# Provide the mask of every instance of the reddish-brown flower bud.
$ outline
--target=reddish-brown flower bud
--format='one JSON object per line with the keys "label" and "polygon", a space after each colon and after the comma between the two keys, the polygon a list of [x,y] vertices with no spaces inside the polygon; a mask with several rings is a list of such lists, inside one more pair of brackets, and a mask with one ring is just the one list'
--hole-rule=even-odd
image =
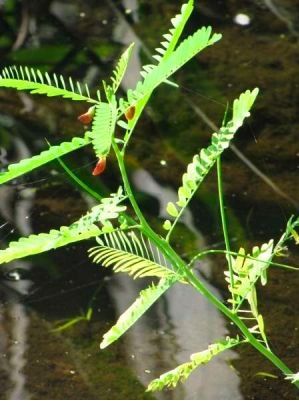
{"label": "reddish-brown flower bud", "polygon": [[82,124],[86,125],[90,124],[94,116],[94,111],[95,107],[93,106],[94,107],[90,107],[87,112],[79,116],[78,119]]}
{"label": "reddish-brown flower bud", "polygon": [[101,174],[104,171],[106,167],[106,157],[101,157],[98,161],[95,167],[92,172],[92,175],[96,176]]}
{"label": "reddish-brown flower bud", "polygon": [[135,112],[136,111],[135,106],[130,106],[125,112],[125,116],[127,120],[132,120],[134,118]]}

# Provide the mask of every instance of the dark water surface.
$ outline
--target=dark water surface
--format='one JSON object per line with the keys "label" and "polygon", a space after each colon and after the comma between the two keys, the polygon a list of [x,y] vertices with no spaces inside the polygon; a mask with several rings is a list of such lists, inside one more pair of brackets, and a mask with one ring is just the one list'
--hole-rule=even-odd
{"label": "dark water surface", "polygon": [[[209,343],[231,333],[229,324],[214,308],[191,288],[176,285],[117,343],[105,350],[98,349],[101,337],[148,283],[117,275],[89,263],[86,252],[94,240],[1,266],[0,281],[0,399],[144,399],[151,398],[174,399],[298,399],[298,394],[290,384],[282,379],[276,369],[249,346],[227,352],[196,371],[184,385],[157,395],[144,392],[149,380],[189,359],[190,354],[205,349]],[[196,1],[196,10],[186,31],[190,32],[203,25],[212,25],[215,31],[224,34],[221,42],[205,51],[176,74],[175,79],[181,86],[179,90],[164,85],[155,93],[139,123],[130,147],[127,160],[129,172],[141,205],[155,227],[165,215],[165,204],[174,199],[185,166],[199,149],[207,144],[211,133],[209,123],[220,124],[227,103],[244,90],[258,86],[261,91],[249,122],[238,134],[232,149],[223,157],[223,174],[230,233],[234,250],[241,246],[251,247],[280,236],[290,215],[298,212],[299,124],[298,110],[299,92],[299,0]],[[148,57],[169,28],[169,19],[180,9],[180,1],[50,1],[7,1],[0,2],[0,65],[23,64],[74,77],[94,87],[108,77],[116,59],[129,42],[136,42],[130,73],[126,76],[122,91],[134,85],[141,65],[150,62]],[[13,239],[70,224],[95,203],[90,197],[76,189],[58,163],[52,163],[0,188],[0,239],[2,249]],[[45,138],[53,144],[82,134],[83,130],[76,117],[87,108],[83,104],[0,90],[0,146],[2,167],[47,148]],[[272,348],[294,371],[298,370],[298,297],[299,277],[297,273],[272,268],[267,288],[260,288],[260,308],[263,313]],[[223,248],[217,200],[216,176],[214,171],[205,183],[176,231],[173,244],[185,256],[205,247]],[[119,184],[115,160],[109,158],[107,172],[100,178],[90,176],[95,160],[91,150],[87,148],[64,158],[77,175],[103,193],[116,190]],[[206,258],[199,268],[203,279],[218,297],[227,297],[223,276],[224,258]],[[59,323],[81,316],[90,307],[94,308],[91,322],[82,321],[60,333],[52,331]],[[298,250],[290,248],[288,263],[298,265]],[[248,165],[248,160],[266,175],[261,178]],[[277,375],[279,379],[262,376],[259,371]],[[249,159],[241,160],[238,151],[244,155]]]}

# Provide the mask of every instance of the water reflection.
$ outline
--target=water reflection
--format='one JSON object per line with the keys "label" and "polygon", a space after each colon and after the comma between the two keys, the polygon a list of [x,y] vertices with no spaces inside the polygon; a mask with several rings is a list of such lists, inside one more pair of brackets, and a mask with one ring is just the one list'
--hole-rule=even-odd
{"label": "water reflection", "polygon": [[[0,369],[6,373],[8,380],[6,394],[1,394],[2,397],[13,400],[20,399],[28,399],[30,395],[26,388],[26,378],[24,371],[27,361],[25,357],[28,345],[28,331],[30,320],[26,308],[21,301],[21,295],[27,294],[31,286],[31,280],[10,280],[6,283],[3,279],[0,291],[1,305],[1,325],[2,329],[0,332],[1,356],[0,363]],[[28,270],[30,267],[30,263],[22,262],[21,265]]]}
{"label": "water reflection", "polygon": [[12,400],[25,399],[29,399],[29,394],[26,388],[26,377],[23,372],[26,362],[25,354],[27,349],[27,342],[28,336],[27,336],[29,321],[25,307],[20,303],[13,303],[8,310],[12,322],[12,328],[11,333],[13,341],[9,349],[10,356],[9,361],[10,366],[9,371],[9,377],[13,386],[8,398]]}
{"label": "water reflection", "polygon": [[[2,352],[0,362],[0,369],[6,373],[9,382],[5,396],[9,399],[28,399],[30,395],[26,388],[26,378],[24,371],[27,361],[25,356],[28,345],[28,331],[30,320],[26,308],[22,302],[22,297],[29,293],[32,283],[28,278],[32,265],[29,261],[21,261],[10,263],[5,269],[1,271],[1,280],[0,297],[2,305],[0,340]],[[0,205],[0,212],[2,219],[6,219],[6,223],[2,224],[3,228],[13,222],[14,228],[10,232],[16,228],[22,236],[26,236],[32,233],[31,221],[29,217],[32,212],[35,195],[35,190],[30,188],[26,188],[18,192],[14,187],[4,185],[0,187],[0,197],[2,201]],[[30,157],[31,154],[23,139],[15,137],[13,140],[15,150],[18,158]],[[1,230],[1,242],[7,244]],[[0,395],[4,398],[4,393]]]}

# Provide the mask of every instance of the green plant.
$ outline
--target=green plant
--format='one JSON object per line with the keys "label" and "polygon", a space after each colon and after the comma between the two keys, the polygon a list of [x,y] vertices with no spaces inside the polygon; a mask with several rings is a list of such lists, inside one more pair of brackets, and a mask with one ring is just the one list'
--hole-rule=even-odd
{"label": "green plant", "polygon": [[[258,88],[245,91],[233,103],[232,109],[228,109],[222,127],[212,135],[211,144],[195,155],[182,178],[182,184],[178,191],[178,201],[167,205],[167,211],[170,217],[163,224],[166,234],[162,236],[153,230],[141,211],[131,188],[124,161],[127,147],[140,117],[153,91],[162,83],[175,85],[167,79],[197,53],[221,39],[221,34],[212,34],[211,28],[202,28],[178,44],[181,34],[193,8],[193,1],[189,0],[181,9],[181,13],[172,20],[172,28],[164,36],[164,40],[153,57],[158,63],[144,66],[141,72],[143,77],[134,90],[129,90],[124,98],[118,98],[116,94],[127,67],[132,49],[131,45],[122,55],[109,83],[103,82],[103,95],[98,90],[95,97],[91,96],[88,87],[75,83],[70,78],[67,85],[62,77],[52,76],[31,69],[13,66],[3,70],[0,77],[0,86],[29,91],[34,94],[46,94],[94,104],[80,119],[86,122],[92,121],[91,129],[83,136],[57,146],[52,146],[38,155],[9,166],[7,171],[0,173],[0,183],[4,183],[81,147],[91,144],[99,161],[93,174],[101,173],[111,152],[115,153],[123,183],[123,189],[119,188],[116,193],[101,199],[99,204],[70,226],[11,242],[7,249],[0,251],[0,263],[6,263],[15,259],[57,248],[78,241],[95,237],[99,245],[90,249],[89,255],[96,262],[111,268],[116,272],[124,272],[134,277],[156,277],[160,280],[142,291],[136,300],[105,335],[101,344],[101,349],[114,342],[132,326],[161,295],[173,285],[191,285],[231,321],[240,333],[234,338],[221,339],[210,345],[208,349],[192,355],[190,361],[163,375],[149,384],[148,390],[160,390],[165,387],[175,387],[180,380],[185,380],[193,370],[227,349],[249,343],[274,364],[286,377],[299,387],[298,378],[270,348],[262,316],[258,310],[256,286],[259,279],[265,286],[269,268],[275,265],[286,268],[293,267],[272,262],[273,258],[280,255],[289,240],[299,241],[296,229],[299,225],[299,218],[289,220],[284,233],[275,246],[273,240],[258,247],[249,254],[242,248],[236,253],[231,251],[226,227],[221,174],[221,154],[229,146],[237,131],[248,116],[258,94]],[[220,211],[226,250],[210,250],[199,253],[189,261],[183,260],[170,244],[172,233],[190,201],[215,163],[217,167]],[[193,272],[193,263],[207,254],[223,252],[227,257],[228,270],[225,274],[231,298],[225,304],[216,297]],[[63,329],[82,320],[91,320],[90,308],[86,315],[72,320],[59,328]],[[133,218],[125,214],[128,207],[132,208],[135,214]],[[86,186],[70,172],[75,180],[87,190]],[[116,135],[116,124],[122,129],[121,134]],[[98,198],[101,195],[88,191]]]}

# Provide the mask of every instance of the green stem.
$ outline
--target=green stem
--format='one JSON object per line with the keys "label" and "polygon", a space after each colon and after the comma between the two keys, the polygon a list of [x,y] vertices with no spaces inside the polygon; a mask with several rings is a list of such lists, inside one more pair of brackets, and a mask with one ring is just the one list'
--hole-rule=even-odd
{"label": "green stem", "polygon": [[[213,250],[208,250],[200,252],[194,256],[191,260],[188,265],[191,266],[196,260],[200,259],[209,254],[229,254],[235,256],[243,256],[244,258],[244,255],[231,251],[229,252],[225,250],[219,250],[215,249]],[[260,262],[263,262],[271,265],[274,266],[286,269],[298,271],[299,269],[299,268],[285,264],[278,263],[276,262],[262,261],[249,255],[246,255],[246,258],[249,259]]]}
{"label": "green stem", "polygon": [[95,199],[99,201],[102,199],[102,196],[101,196],[90,187],[86,184],[75,174],[71,171],[67,165],[63,162],[61,158],[58,157],[57,159],[61,166],[72,179],[72,180],[76,182],[76,184]]}
{"label": "green stem", "polygon": [[143,99],[138,102],[138,106],[136,106],[136,109],[134,119],[129,122],[128,121],[129,126],[129,130],[127,133],[126,131],[125,140],[123,147],[121,151],[122,154],[124,154],[126,150],[126,148],[130,140],[131,136],[140,117],[147,103],[151,96],[151,94],[148,95],[143,98]]}
{"label": "green stem", "polygon": [[139,220],[141,225],[145,229],[151,230],[150,226],[149,225],[143,215],[136,201],[131,189],[124,163],[123,156],[118,147],[114,139],[112,141],[112,146],[116,156],[119,166],[123,181],[125,190],[128,197],[135,212],[135,213]]}
{"label": "green stem", "polygon": [[[232,263],[232,258],[230,252],[230,246],[227,227],[224,207],[223,192],[222,180],[221,161],[221,157],[220,155],[217,159],[217,173],[218,193],[219,203],[222,226],[222,227],[226,250],[227,252],[227,256],[229,271],[230,287],[234,289],[234,279]],[[232,301],[233,311],[235,308],[235,295],[232,290],[231,292],[232,296]]]}

